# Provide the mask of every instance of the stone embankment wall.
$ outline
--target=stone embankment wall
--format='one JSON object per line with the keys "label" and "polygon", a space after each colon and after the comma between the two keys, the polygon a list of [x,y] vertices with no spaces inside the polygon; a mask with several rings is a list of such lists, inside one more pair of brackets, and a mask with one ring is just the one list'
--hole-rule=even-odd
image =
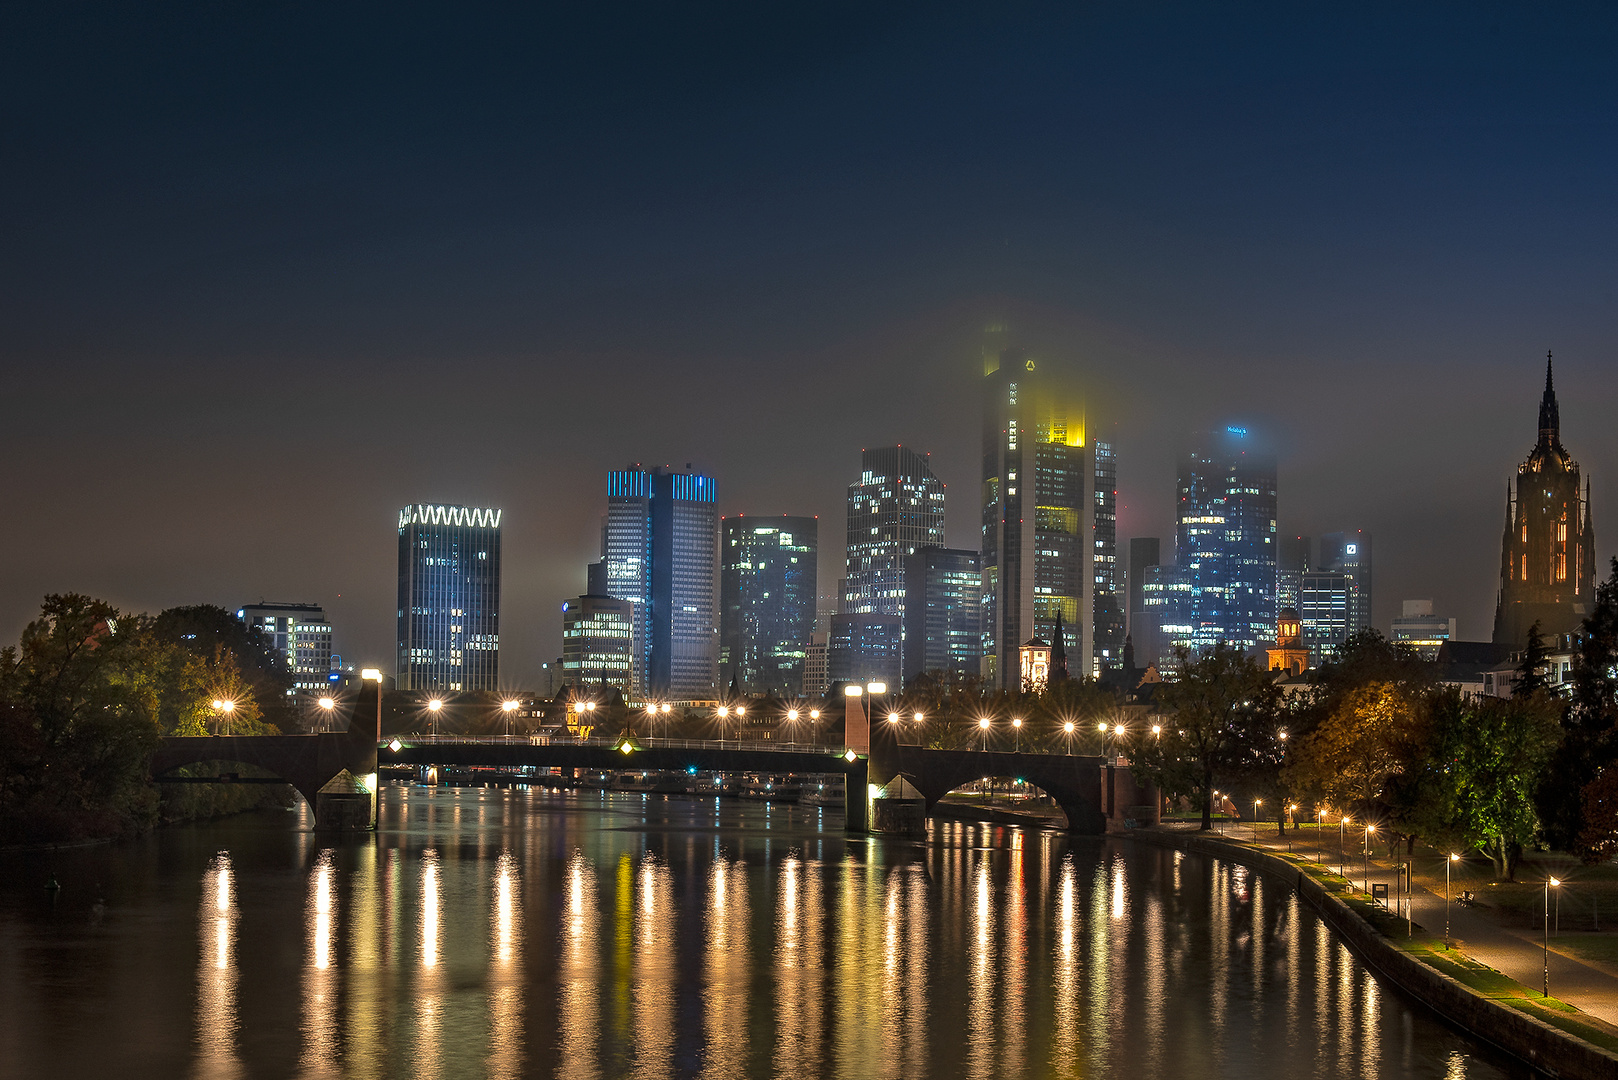
{"label": "stone embankment wall", "polygon": [[1296,889],[1367,966],[1448,1021],[1548,1075],[1573,1080],[1611,1080],[1618,1075],[1618,1055],[1479,994],[1394,945],[1351,908],[1294,865],[1271,854],[1205,836],[1160,830],[1138,830],[1127,834],[1133,839],[1232,861],[1263,872]]}

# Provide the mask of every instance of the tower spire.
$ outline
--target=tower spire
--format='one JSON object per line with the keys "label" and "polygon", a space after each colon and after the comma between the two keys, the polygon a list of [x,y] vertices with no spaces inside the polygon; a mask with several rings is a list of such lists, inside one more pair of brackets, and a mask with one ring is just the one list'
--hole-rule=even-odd
{"label": "tower spire", "polygon": [[1547,444],[1554,446],[1559,444],[1559,409],[1553,385],[1552,354],[1547,350],[1546,384],[1539,412],[1539,440],[1542,445]]}

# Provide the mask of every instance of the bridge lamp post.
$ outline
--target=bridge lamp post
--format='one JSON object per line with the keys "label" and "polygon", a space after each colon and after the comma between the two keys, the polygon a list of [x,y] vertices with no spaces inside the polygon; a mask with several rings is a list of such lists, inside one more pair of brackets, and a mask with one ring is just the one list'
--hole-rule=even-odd
{"label": "bridge lamp post", "polygon": [[818,746],[818,723],[821,713],[819,709],[811,709],[809,713],[811,724],[811,743]]}
{"label": "bridge lamp post", "polygon": [[432,732],[435,737],[439,734],[438,716],[443,704],[441,700],[434,698],[427,702]]}
{"label": "bridge lamp post", "polygon": [[1014,730],[1015,739],[1014,746],[1014,752],[1020,753],[1020,732],[1023,722],[1020,716],[1012,719]]}
{"label": "bridge lamp post", "polygon": [[987,743],[989,731],[991,724],[990,717],[980,717],[978,723],[982,733],[983,743],[983,751],[987,752]]}
{"label": "bridge lamp post", "polygon": [[331,731],[331,721],[332,713],[335,707],[335,699],[329,696],[323,696],[318,699],[317,704],[322,711],[322,717],[321,730],[327,732]]}
{"label": "bridge lamp post", "polygon": [[794,707],[788,709],[786,715],[786,720],[792,727],[792,734],[796,735],[796,727],[800,714],[798,709]]}
{"label": "bridge lamp post", "polygon": [[515,711],[518,708],[519,702],[512,699],[503,700],[501,707],[506,728],[505,734],[508,739],[512,736],[512,724]]}
{"label": "bridge lamp post", "polygon": [[1066,752],[1069,757],[1072,753],[1072,738],[1077,727],[1073,721],[1066,721],[1063,725],[1063,730],[1066,737]]}
{"label": "bridge lamp post", "polygon": [[716,708],[716,718],[718,719],[720,727],[720,740],[723,744],[726,726],[725,722],[729,715],[730,711],[728,706],[721,705]]}
{"label": "bridge lamp post", "polygon": [[214,699],[213,706],[216,712],[220,714],[220,727],[224,727],[234,710],[235,706],[235,702],[230,699]]}

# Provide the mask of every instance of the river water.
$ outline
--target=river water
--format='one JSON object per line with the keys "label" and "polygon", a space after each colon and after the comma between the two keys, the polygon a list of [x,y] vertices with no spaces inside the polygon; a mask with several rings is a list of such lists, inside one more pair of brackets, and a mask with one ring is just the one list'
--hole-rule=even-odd
{"label": "river water", "polygon": [[[1130,842],[958,822],[935,823],[927,843],[845,838],[837,816],[812,808],[637,794],[388,787],[376,836],[345,838],[313,833],[303,812],[262,813],[167,830],[130,844],[0,856],[0,1075],[110,1077],[849,1077],[1214,1077],[1273,1078],[1528,1076],[1375,981],[1293,892],[1239,866]],[[53,873],[63,886],[54,898],[41,886]]]}

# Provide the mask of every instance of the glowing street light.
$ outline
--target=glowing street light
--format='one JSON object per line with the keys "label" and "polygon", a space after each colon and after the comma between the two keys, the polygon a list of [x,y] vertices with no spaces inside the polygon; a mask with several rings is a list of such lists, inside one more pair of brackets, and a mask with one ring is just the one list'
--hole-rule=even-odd
{"label": "glowing street light", "polygon": [[[1544,939],[1542,948],[1543,962],[1543,996],[1548,998],[1548,946],[1550,905],[1549,898],[1551,888],[1560,886],[1561,882],[1556,877],[1551,877],[1546,880],[1545,891],[1545,924]],[[1558,892],[1558,907],[1560,894]]]}
{"label": "glowing street light", "polygon": [[1012,724],[1015,730],[1015,748],[1014,752],[1020,753],[1020,731],[1023,724],[1022,718],[1018,717],[1012,719]]}
{"label": "glowing street light", "polygon": [[1364,892],[1369,896],[1368,869],[1369,844],[1371,836],[1375,833],[1376,827],[1374,823],[1368,823],[1365,830],[1364,855]]}
{"label": "glowing street light", "polygon": [[502,702],[501,707],[506,726],[506,731],[505,733],[508,738],[512,736],[512,723],[515,712],[519,706],[519,702],[514,699],[507,699]]}
{"label": "glowing street light", "polygon": [[901,718],[899,713],[896,711],[890,711],[887,718],[889,723],[895,725],[899,723]]}
{"label": "glowing street light", "polygon": [[327,696],[318,699],[318,704],[322,709],[329,710],[335,708],[335,700],[331,697]]}
{"label": "glowing street light", "polygon": [[1446,925],[1444,939],[1447,945],[1450,940],[1451,881],[1451,866],[1460,859],[1460,855],[1452,853],[1447,856],[1445,864],[1446,868]]}
{"label": "glowing street light", "polygon": [[330,696],[323,696],[317,699],[317,704],[324,714],[321,719],[321,730],[329,732],[331,728],[331,716],[336,704],[335,699]]}
{"label": "glowing street light", "polygon": [[427,708],[430,715],[433,735],[435,736],[439,733],[438,724],[438,715],[442,708],[442,700],[434,698],[427,701]]}
{"label": "glowing street light", "polygon": [[1066,752],[1070,757],[1072,753],[1072,737],[1075,733],[1076,727],[1075,723],[1070,720],[1063,723],[1063,730],[1066,737]]}
{"label": "glowing street light", "polygon": [[1258,811],[1263,800],[1256,798],[1253,801],[1254,811],[1253,820],[1251,826],[1255,841],[1257,837]]}
{"label": "glowing street light", "polygon": [[985,716],[979,718],[979,726],[982,733],[983,741],[983,751],[987,752],[987,739],[989,730],[991,725],[991,721],[989,717]]}

